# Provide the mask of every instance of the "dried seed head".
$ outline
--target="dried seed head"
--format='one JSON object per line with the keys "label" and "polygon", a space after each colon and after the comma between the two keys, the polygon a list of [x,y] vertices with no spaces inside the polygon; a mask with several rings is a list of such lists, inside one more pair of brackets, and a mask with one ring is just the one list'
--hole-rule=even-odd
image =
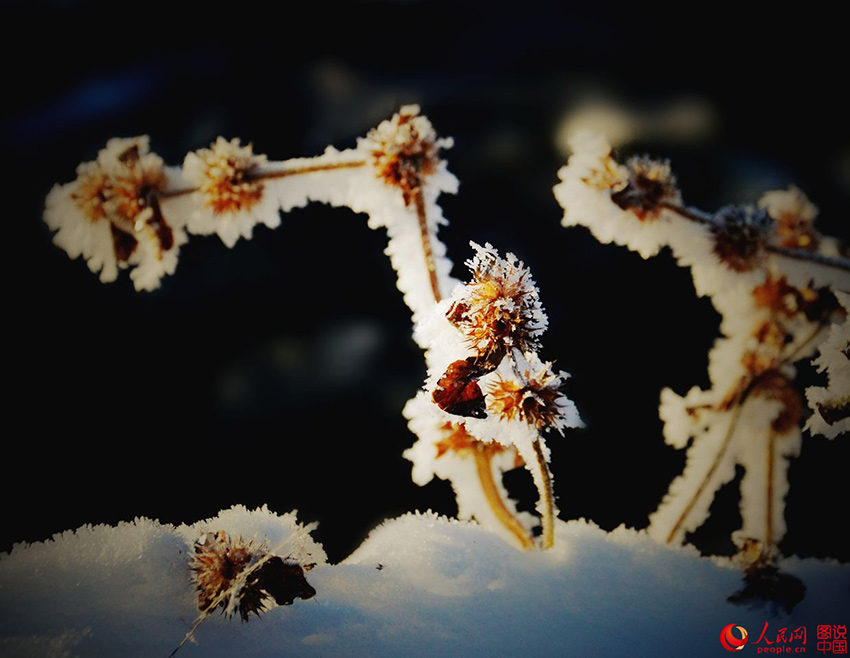
{"label": "dried seed head", "polygon": [[252,541],[246,542],[240,538],[231,539],[223,530],[206,533],[195,543],[195,551],[191,559],[191,568],[194,572],[194,581],[197,586],[198,607],[203,612],[219,605],[227,611],[233,594],[227,594],[235,585],[239,575],[267,554],[267,547],[263,545],[258,546]]}
{"label": "dried seed head", "polygon": [[401,190],[406,206],[411,203],[417,190],[421,187],[426,177],[436,171],[439,163],[439,149],[452,146],[452,139],[438,139],[435,131],[427,118],[419,115],[419,107],[415,105],[403,106],[390,120],[384,121],[368,133],[359,146],[369,154],[379,177],[388,184]]}
{"label": "dried seed head", "polygon": [[224,613],[234,614],[237,608],[243,621],[248,621],[252,613],[257,615],[266,610],[266,603],[270,598],[280,605],[292,604],[295,598],[307,599],[315,595],[315,591],[305,580],[302,567],[297,563],[274,556],[269,556],[266,543],[256,544],[253,540],[245,542],[242,538],[231,539],[223,530],[205,533],[196,543],[190,566],[194,573],[193,579],[197,586],[198,605],[201,612],[210,612],[217,607],[221,607]]}
{"label": "dried seed head", "polygon": [[774,227],[774,222],[765,210],[744,206],[728,206],[718,211],[714,218],[714,223],[711,230],[715,241],[714,252],[726,266],[735,271],[742,272],[751,271],[761,263],[764,257],[764,246]]}
{"label": "dried seed head", "polygon": [[149,151],[149,139],[145,136],[127,139],[119,138],[110,140],[105,148],[99,154],[97,163],[108,177],[109,183],[105,189],[104,209],[117,228],[126,232],[142,232],[147,224],[154,221],[152,201],[164,187],[166,182],[162,159]]}
{"label": "dried seed head", "polygon": [[539,337],[546,328],[546,317],[539,299],[538,291],[528,269],[511,253],[503,260],[489,244],[482,247],[472,243],[478,254],[467,262],[473,277],[472,281],[454,292],[455,299],[447,314],[448,320],[460,330],[477,354],[479,361],[495,367],[509,349],[516,348],[522,351],[536,351],[539,347]]}
{"label": "dried seed head", "polygon": [[657,218],[664,204],[681,204],[681,195],[669,163],[665,160],[655,160],[645,156],[634,156],[627,161],[628,180],[626,185],[612,194],[612,200],[624,210],[631,210],[640,220],[651,220]]}
{"label": "dried seed head", "polygon": [[263,198],[264,188],[262,181],[256,179],[257,170],[266,162],[266,156],[253,154],[252,144],[242,147],[238,138],[228,141],[220,136],[209,149],[201,149],[188,155],[184,163],[184,174],[188,180],[195,184],[202,195],[204,206],[212,209],[215,214],[233,214],[249,210]]}
{"label": "dried seed head", "polygon": [[567,425],[566,412],[569,407],[567,400],[562,391],[564,373],[554,373],[551,363],[542,361],[531,353],[518,369],[507,373],[501,368],[487,388],[488,411],[507,420],[517,419],[532,425],[539,430],[554,428],[563,434],[563,430]]}
{"label": "dried seed head", "polygon": [[765,210],[776,222],[775,236],[781,246],[812,251],[817,249],[820,237],[814,227],[814,222],[818,213],[817,207],[811,203],[805,194],[793,185],[787,190],[779,190],[765,193],[759,201],[759,207]]}
{"label": "dried seed head", "polygon": [[155,245],[159,257],[174,246],[174,234],[162,216],[159,205],[159,194],[165,185],[166,179],[161,158],[149,152],[147,136],[125,139],[111,139],[100,152],[96,161],[82,164],[77,169],[78,177],[69,187],[69,197],[86,219],[93,223],[105,220],[111,223],[114,253],[117,262],[126,263],[135,250],[139,240],[148,239]]}

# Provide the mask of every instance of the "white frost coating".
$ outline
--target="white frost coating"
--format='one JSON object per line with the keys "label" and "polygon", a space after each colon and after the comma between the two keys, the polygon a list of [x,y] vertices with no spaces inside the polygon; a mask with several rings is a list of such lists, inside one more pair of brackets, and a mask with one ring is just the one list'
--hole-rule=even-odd
{"label": "white frost coating", "polygon": [[[809,387],[806,391],[806,396],[809,406],[813,411],[807,422],[805,429],[814,434],[819,434],[831,439],[850,430],[850,416],[846,416],[847,407],[850,403],[850,323],[846,317],[843,322],[832,324],[827,337],[821,345],[819,354],[813,361],[819,372],[826,372],[827,382],[826,387]],[[819,405],[824,405],[829,408],[844,404],[845,417],[829,423],[819,409]],[[850,315],[850,294],[836,291],[836,297],[846,311]]]}
{"label": "white frost coating", "polygon": [[[318,593],[313,599],[275,608],[247,624],[214,613],[196,630],[194,643],[183,646],[177,658],[260,658],[338,656],[412,657],[457,656],[461,657],[603,655],[627,652],[647,656],[680,656],[715,657],[723,652],[716,636],[731,622],[745,626],[754,642],[766,621],[771,640],[780,628],[808,627],[810,647],[816,625],[830,622],[845,600],[850,583],[850,566],[829,561],[789,559],[779,562],[783,571],[801,579],[807,587],[804,600],[789,614],[766,607],[734,606],[725,599],[741,587],[740,570],[726,562],[702,559],[694,550],[661,546],[642,533],[620,527],[608,533],[584,521],[557,522],[555,548],[544,552],[519,552],[477,524],[453,521],[430,514],[403,515],[376,528],[355,552],[338,565],[319,565],[305,576]],[[144,658],[169,655],[197,614],[195,595],[189,578],[186,531],[152,521],[139,520],[114,527],[84,528],[45,543],[18,547],[0,560],[0,657],[54,656]],[[233,509],[226,517],[233,531],[265,533],[285,524],[272,516]]]}
{"label": "white frost coating", "polygon": [[[678,191],[672,190],[662,203],[651,196],[667,191],[661,186],[637,185],[634,171],[614,161],[607,141],[597,135],[582,132],[571,141],[573,152],[553,192],[564,209],[564,226],[586,225],[600,242],[621,244],[647,258],[668,246],[679,265],[690,268],[697,295],[710,297],[721,317],[720,334],[709,355],[710,390],[693,389],[683,398],[668,390],[662,391],[659,412],[664,424],[665,442],[681,450],[692,440],[684,473],[675,479],[657,511],[650,518],[649,534],[663,541],[680,541],[705,520],[716,489],[733,478],[736,463],[746,469],[741,485],[743,526],[735,535],[740,543],[753,538],[767,547],[775,546],[785,532],[783,512],[789,458],[799,453],[801,437],[797,424],[799,401],[791,387],[795,374],[793,363],[814,353],[822,334],[822,317],[818,317],[818,289],[827,286],[839,291],[850,289],[850,276],[845,269],[780,251],[815,251],[814,259],[840,257],[837,241],[819,235],[812,225],[818,211],[797,188],[764,194],[757,209],[731,208],[712,216],[682,208]],[[830,350],[837,367],[848,368],[840,345]],[[811,407],[825,399],[825,389],[809,389]],[[808,422],[815,431],[828,426],[816,413]],[[847,427],[839,421],[835,433]]]}
{"label": "white frost coating", "polygon": [[81,179],[88,177],[95,167],[95,163],[83,163],[77,168],[78,180],[64,185],[54,185],[47,197],[44,218],[50,230],[55,231],[53,242],[67,253],[72,260],[82,256],[91,271],[99,275],[102,282],[107,283],[116,280],[118,272],[118,264],[115,254],[110,224],[107,220],[90,220],[71,198],[78,193]]}

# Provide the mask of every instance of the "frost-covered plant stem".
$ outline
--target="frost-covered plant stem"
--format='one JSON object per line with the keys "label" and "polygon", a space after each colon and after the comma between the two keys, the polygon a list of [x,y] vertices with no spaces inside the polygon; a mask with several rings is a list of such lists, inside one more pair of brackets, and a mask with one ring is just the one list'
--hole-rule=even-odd
{"label": "frost-covered plant stem", "polygon": [[413,192],[413,200],[417,218],[421,241],[425,265],[428,273],[429,280],[435,303],[439,303],[442,299],[437,272],[436,263],[432,245],[430,232],[428,226],[426,205],[423,193],[421,187],[417,187]]}
{"label": "frost-covered plant stem", "polygon": [[[649,534],[666,543],[681,542],[706,520],[714,492],[735,477],[736,464],[745,470],[740,486],[742,527],[732,535],[745,565],[768,566],[777,555],[776,548],[785,532],[784,499],[787,493],[789,460],[799,454],[805,405],[795,385],[796,362],[809,356],[822,345],[829,347],[818,365],[830,369],[829,387],[806,391],[812,413],[806,426],[832,438],[849,427],[823,414],[816,402],[846,399],[848,354],[842,352],[848,325],[846,297],[841,291],[850,291],[850,262],[840,241],[823,235],[813,226],[818,210],[797,187],[764,193],[756,205],[727,206],[711,214],[684,205],[669,163],[640,155],[618,163],[604,137],[582,132],[571,141],[574,150],[567,165],[561,169],[555,195],[564,210],[563,226],[586,225],[601,242],[624,245],[648,259],[666,246],[680,265],[690,269],[697,295],[710,297],[721,318],[720,335],[709,355],[710,389],[691,388],[684,396],[664,388],[658,413],[664,423],[664,440],[673,447],[687,450],[685,470],[673,482],[657,510],[650,515]],[[835,341],[822,341],[831,323]]]}
{"label": "frost-covered plant stem", "polygon": [[525,550],[534,548],[534,540],[526,528],[506,506],[494,479],[494,469],[491,452],[487,444],[479,441],[472,446],[472,454],[482,491],[495,517],[514,538],[518,545]]}
{"label": "frost-covered plant stem", "polygon": [[536,459],[533,473],[538,487],[540,498],[538,507],[541,514],[542,542],[543,548],[551,548],[554,544],[554,522],[556,515],[556,510],[551,476],[543,451],[540,439],[533,440],[532,445]]}

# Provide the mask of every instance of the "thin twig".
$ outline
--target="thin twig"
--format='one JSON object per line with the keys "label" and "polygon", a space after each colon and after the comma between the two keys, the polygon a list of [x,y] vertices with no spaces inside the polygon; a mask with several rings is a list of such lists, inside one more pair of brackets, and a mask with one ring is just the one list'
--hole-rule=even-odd
{"label": "thin twig", "polygon": [[439,286],[434,255],[427,222],[427,217],[423,191],[421,185],[413,190],[413,196],[420,234],[423,250],[425,264],[429,277],[430,285],[435,302],[439,302],[442,298]]}
{"label": "thin twig", "polygon": [[[841,257],[830,257],[814,252],[786,247],[779,245],[765,244],[764,248],[768,251],[781,256],[803,261],[810,262],[845,271],[850,272],[850,259]],[[713,215],[704,211],[690,207],[685,207],[669,203],[662,203],[663,207],[686,219],[708,226],[716,226],[717,223]]]}
{"label": "thin twig", "polygon": [[[356,161],[334,162],[323,164],[310,165],[295,167],[288,169],[261,171],[246,175],[246,180],[252,181],[269,180],[301,175],[319,172],[362,167],[366,165],[366,160],[354,160]],[[172,190],[165,190],[160,193],[160,198],[165,199],[169,199],[187,195],[199,191],[197,187],[183,188]]]}

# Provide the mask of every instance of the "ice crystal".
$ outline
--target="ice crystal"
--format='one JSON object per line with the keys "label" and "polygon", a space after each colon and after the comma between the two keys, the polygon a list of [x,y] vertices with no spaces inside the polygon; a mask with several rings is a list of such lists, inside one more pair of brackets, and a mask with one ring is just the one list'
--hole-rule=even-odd
{"label": "ice crystal", "polygon": [[[647,165],[647,160],[630,161],[628,182],[598,173],[622,171],[603,138],[583,132],[572,140],[573,154],[562,171],[554,194],[564,209],[563,226],[586,225],[600,241],[624,245],[647,258],[668,246],[680,265],[690,267],[697,294],[709,296],[722,318],[721,333],[709,355],[710,389],[693,388],[684,396],[663,389],[659,412],[664,424],[664,438],[671,446],[687,450],[685,471],[673,481],[659,508],[650,517],[649,533],[665,542],[681,542],[706,519],[716,489],[734,477],[736,463],[746,469],[741,485],[742,528],[733,536],[749,563],[769,564],[785,531],[784,498],[788,490],[788,460],[799,453],[805,405],[795,384],[795,362],[809,357],[823,338],[825,326],[844,317],[837,305],[832,290],[850,290],[850,263],[841,257],[835,241],[818,235],[813,226],[816,209],[796,188],[764,194],[758,206],[729,206],[712,215],[683,206],[668,165]],[[643,183],[644,195],[635,181],[637,169],[654,172],[643,176],[659,184]]]}

